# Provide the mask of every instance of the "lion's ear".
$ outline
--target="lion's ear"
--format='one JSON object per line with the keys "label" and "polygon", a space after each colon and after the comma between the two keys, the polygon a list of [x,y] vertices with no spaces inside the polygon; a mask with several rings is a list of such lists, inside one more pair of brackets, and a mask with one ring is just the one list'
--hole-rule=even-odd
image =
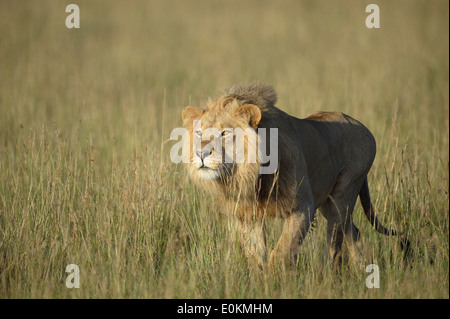
{"label": "lion's ear", "polygon": [[248,122],[250,126],[256,130],[261,119],[261,112],[259,108],[255,105],[251,104],[247,104],[238,108],[236,111],[238,115],[244,117]]}
{"label": "lion's ear", "polygon": [[200,118],[203,113],[203,110],[195,106],[187,106],[182,112],[182,119],[185,126],[190,125],[188,124],[192,125],[192,121]]}

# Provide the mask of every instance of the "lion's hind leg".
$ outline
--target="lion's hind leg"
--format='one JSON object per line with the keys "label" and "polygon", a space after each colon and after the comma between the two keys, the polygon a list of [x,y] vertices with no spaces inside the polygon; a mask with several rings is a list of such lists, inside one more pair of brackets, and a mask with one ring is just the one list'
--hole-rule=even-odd
{"label": "lion's hind leg", "polygon": [[342,258],[341,253],[344,235],[343,228],[343,222],[339,216],[338,209],[334,207],[331,199],[328,199],[326,203],[320,207],[320,210],[327,220],[327,252],[328,256],[335,264],[340,265]]}
{"label": "lion's hind leg", "polygon": [[328,255],[333,262],[338,265],[342,263],[342,248],[344,237],[347,242],[352,261],[359,264],[364,260],[363,247],[358,228],[353,223],[352,215],[358,194],[359,187],[351,187],[347,188],[336,188],[320,208],[320,210],[327,220],[327,237]]}
{"label": "lion's hind leg", "polygon": [[360,233],[357,227],[356,227],[352,221],[349,225],[346,225],[345,232],[345,237],[349,250],[351,259],[354,265],[358,268],[365,267],[365,263],[366,259],[363,241],[361,240]]}

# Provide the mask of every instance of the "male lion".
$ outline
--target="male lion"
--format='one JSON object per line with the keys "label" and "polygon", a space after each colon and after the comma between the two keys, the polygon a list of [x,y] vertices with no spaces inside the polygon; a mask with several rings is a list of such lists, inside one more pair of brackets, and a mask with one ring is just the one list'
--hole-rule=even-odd
{"label": "male lion", "polygon": [[[296,261],[302,241],[307,233],[316,210],[320,209],[327,221],[327,240],[329,256],[338,264],[341,260],[340,254],[344,236],[348,242],[351,254],[360,255],[360,240],[359,231],[352,221],[352,213],[358,194],[368,220],[379,232],[386,235],[397,235],[396,230],[389,230],[381,225],[374,213],[369,193],[367,176],[376,153],[376,144],[373,136],[367,128],[350,116],[336,112],[317,112],[304,119],[292,117],[274,106],[278,98],[271,85],[251,84],[246,86],[233,86],[216,100],[209,100],[205,109],[189,106],[182,111],[182,118],[190,137],[189,141],[196,137],[201,139],[201,143],[194,148],[190,147],[189,173],[192,179],[203,188],[213,193],[220,200],[223,210],[238,217],[241,238],[245,244],[247,255],[255,257],[262,265],[266,259],[265,217],[281,217],[286,220],[281,237],[271,254],[269,264],[273,266],[274,261]],[[272,151],[268,145],[266,151],[274,152],[278,151],[277,170],[269,174],[260,174],[260,156],[253,162],[249,160],[248,149],[255,146],[256,129],[278,128],[278,149]],[[236,146],[229,155],[224,140],[237,129],[248,129],[244,144],[244,162],[236,161]],[[222,134],[211,137],[204,134],[208,128],[218,129]],[[223,152],[207,146],[218,140]]]}

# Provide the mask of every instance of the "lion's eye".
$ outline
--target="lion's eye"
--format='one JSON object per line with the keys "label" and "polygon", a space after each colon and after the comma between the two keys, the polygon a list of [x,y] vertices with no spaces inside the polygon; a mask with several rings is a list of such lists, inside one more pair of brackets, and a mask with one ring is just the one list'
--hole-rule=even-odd
{"label": "lion's eye", "polygon": [[231,132],[226,130],[222,132],[222,136],[228,136],[230,133]]}

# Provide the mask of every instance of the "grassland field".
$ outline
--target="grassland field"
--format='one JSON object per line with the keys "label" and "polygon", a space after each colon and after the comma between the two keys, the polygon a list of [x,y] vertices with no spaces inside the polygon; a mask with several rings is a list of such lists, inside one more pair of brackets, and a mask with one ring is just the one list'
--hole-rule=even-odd
{"label": "grassland field", "polygon": [[[1,0],[0,5],[0,298],[449,298],[449,1],[442,0],[240,1],[195,0],[157,1],[57,1]],[[272,84],[278,92],[278,107],[294,116],[305,117],[316,110],[341,111],[363,122],[377,139],[377,156],[368,178],[375,210],[383,224],[406,232],[414,249],[406,261],[395,238],[380,236],[367,221],[358,202],[354,214],[367,250],[380,269],[380,289],[368,289],[364,283],[368,274],[345,261],[339,274],[322,260],[326,250],[325,219],[319,214],[315,229],[306,237],[296,271],[254,272],[229,229],[231,221],[217,214],[218,208],[213,199],[191,185],[182,164],[173,164],[169,158],[171,129],[182,125],[181,112],[186,105],[202,105],[232,84],[254,81]],[[65,7],[72,2],[80,7],[80,29],[67,29]],[[372,2],[380,7],[380,29],[367,29],[365,7]],[[78,264],[80,271],[80,288],[68,289],[65,284],[68,264]],[[282,221],[269,221],[268,247],[273,247],[282,229]]]}

